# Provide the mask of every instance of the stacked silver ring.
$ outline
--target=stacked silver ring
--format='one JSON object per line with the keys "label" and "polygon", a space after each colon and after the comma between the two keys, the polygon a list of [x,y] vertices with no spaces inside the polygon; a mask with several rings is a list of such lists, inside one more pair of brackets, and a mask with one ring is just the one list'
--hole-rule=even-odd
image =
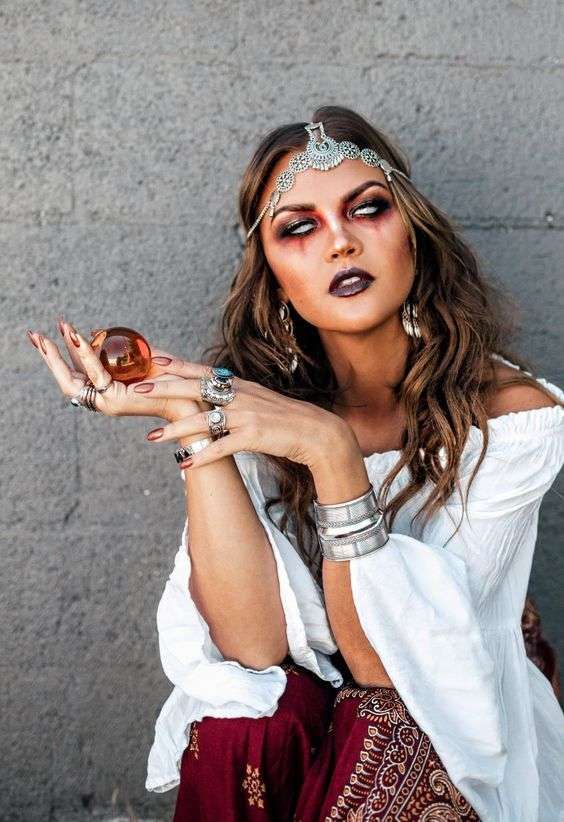
{"label": "stacked silver ring", "polygon": [[96,393],[103,394],[113,384],[113,378],[110,377],[109,382],[101,388],[96,388],[93,384],[91,380],[87,380],[82,387],[79,393],[70,399],[71,404],[77,407],[84,407],[95,412],[99,412],[95,403],[95,397]]}
{"label": "stacked silver ring", "polygon": [[332,504],[320,504],[315,498],[313,502],[315,520],[319,542],[324,558],[335,561],[346,561],[369,553],[380,548],[388,541],[389,537],[383,513],[378,507],[374,490],[372,484],[368,491],[359,497],[347,502]]}
{"label": "stacked silver ring", "polygon": [[235,398],[235,393],[232,388],[233,373],[229,368],[215,367],[207,368],[200,380],[200,392],[202,401],[213,403],[214,408],[207,412],[207,420],[210,437],[206,437],[196,440],[174,452],[175,460],[179,463],[217,439],[229,433],[227,426],[226,414],[222,407],[230,403]]}
{"label": "stacked silver ring", "polygon": [[219,438],[225,435],[226,431],[226,417],[225,413],[221,407],[215,407],[215,408],[207,412],[207,417],[208,427],[212,436],[212,437]]}
{"label": "stacked silver ring", "polygon": [[226,381],[222,384],[217,378],[206,376],[202,376],[200,380],[200,391],[202,400],[217,406],[221,406],[226,405],[234,399],[235,394],[231,387],[232,381]]}

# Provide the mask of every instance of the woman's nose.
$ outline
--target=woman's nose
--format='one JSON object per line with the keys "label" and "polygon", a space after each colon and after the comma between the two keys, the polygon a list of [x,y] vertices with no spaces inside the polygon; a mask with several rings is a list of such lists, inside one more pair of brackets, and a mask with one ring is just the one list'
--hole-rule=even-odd
{"label": "woman's nose", "polygon": [[353,235],[341,228],[337,228],[332,234],[329,250],[329,258],[333,260],[342,256],[352,256],[360,253],[362,249],[360,241]]}

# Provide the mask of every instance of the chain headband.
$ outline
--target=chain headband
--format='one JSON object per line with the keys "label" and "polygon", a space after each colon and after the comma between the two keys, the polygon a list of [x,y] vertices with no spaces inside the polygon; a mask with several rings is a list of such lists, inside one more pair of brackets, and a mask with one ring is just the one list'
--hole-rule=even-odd
{"label": "chain headband", "polygon": [[[338,141],[326,135],[322,122],[315,123],[311,122],[304,127],[310,136],[304,151],[296,154],[292,157],[286,170],[282,171],[276,179],[276,186],[266,204],[246,235],[248,239],[260,222],[267,210],[272,218],[274,209],[280,199],[281,194],[291,189],[295,180],[295,174],[310,168],[321,170],[328,170],[337,166],[345,159],[362,159],[365,164],[372,167],[380,167],[389,182],[393,172],[401,174],[408,179],[407,175],[392,166],[372,149],[368,148],[361,149],[354,143],[350,141]],[[319,129],[321,140],[317,141],[314,134],[315,129]]]}

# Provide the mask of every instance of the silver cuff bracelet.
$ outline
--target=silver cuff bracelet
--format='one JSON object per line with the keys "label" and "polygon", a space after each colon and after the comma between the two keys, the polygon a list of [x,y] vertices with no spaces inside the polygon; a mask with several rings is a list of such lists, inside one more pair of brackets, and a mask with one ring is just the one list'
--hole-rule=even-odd
{"label": "silver cuff bracelet", "polygon": [[338,527],[357,523],[366,518],[374,515],[378,510],[374,489],[373,490],[372,484],[366,493],[352,500],[340,503],[330,504],[321,504],[316,500],[313,501],[315,517],[318,527]]}
{"label": "silver cuff bracelet", "polygon": [[382,511],[378,507],[372,484],[370,489],[363,495],[347,502],[323,505],[314,500],[314,512],[319,542],[324,558],[335,561],[346,561],[369,553],[382,547],[388,540],[389,536]]}
{"label": "silver cuff bracelet", "polygon": [[324,558],[334,561],[345,561],[368,554],[384,546],[389,539],[387,528],[382,514],[380,519],[367,528],[350,536],[326,540],[318,533],[320,545]]}

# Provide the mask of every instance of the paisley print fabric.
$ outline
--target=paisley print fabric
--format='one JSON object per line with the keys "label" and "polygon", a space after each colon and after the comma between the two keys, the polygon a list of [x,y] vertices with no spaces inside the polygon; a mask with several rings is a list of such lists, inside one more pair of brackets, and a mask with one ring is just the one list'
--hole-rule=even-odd
{"label": "paisley print fabric", "polygon": [[385,687],[361,687],[352,682],[340,688],[335,700],[331,724],[319,754],[306,776],[294,817],[295,822],[331,822],[336,819],[345,822],[459,822],[465,821],[479,822],[479,817],[452,783],[430,741],[413,720],[396,689]]}

